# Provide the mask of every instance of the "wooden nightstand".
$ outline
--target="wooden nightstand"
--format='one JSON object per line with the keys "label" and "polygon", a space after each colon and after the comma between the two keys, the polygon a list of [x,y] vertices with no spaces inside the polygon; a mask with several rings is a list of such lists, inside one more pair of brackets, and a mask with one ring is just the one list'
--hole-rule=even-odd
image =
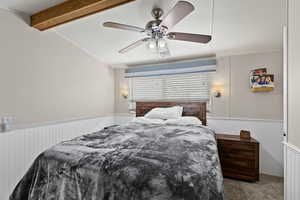
{"label": "wooden nightstand", "polygon": [[218,149],[223,175],[225,177],[232,178],[254,182],[259,180],[259,142],[252,138],[248,140],[244,139],[240,139],[239,135],[235,135],[217,134],[216,137],[217,137]]}

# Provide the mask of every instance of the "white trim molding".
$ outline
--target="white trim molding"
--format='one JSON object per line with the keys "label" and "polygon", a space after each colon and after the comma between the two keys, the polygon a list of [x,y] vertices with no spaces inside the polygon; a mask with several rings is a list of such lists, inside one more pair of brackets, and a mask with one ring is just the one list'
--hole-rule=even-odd
{"label": "white trim molding", "polygon": [[283,120],[271,119],[259,119],[255,118],[257,119],[251,118],[237,118],[229,117],[209,116],[209,115],[208,113],[207,119],[216,120],[227,120],[242,121],[251,121],[266,122],[282,123],[283,123]]}
{"label": "white trim molding", "polygon": [[285,142],[284,143],[284,156],[285,164],[284,162],[285,168],[285,172],[284,170],[285,176],[284,200],[299,200],[300,198],[300,149],[297,147],[289,143]]}

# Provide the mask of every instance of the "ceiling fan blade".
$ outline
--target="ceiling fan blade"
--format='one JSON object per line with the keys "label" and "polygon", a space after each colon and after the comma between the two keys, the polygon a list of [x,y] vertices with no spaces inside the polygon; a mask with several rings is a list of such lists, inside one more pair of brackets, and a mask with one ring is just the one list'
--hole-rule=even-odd
{"label": "ceiling fan blade", "polygon": [[160,27],[162,27],[170,29],[175,25],[180,22],[183,18],[190,14],[195,9],[194,6],[190,3],[186,1],[180,1],[167,13],[168,14],[164,16],[160,25]]}
{"label": "ceiling fan blade", "polygon": [[167,34],[168,39],[173,40],[177,40],[193,42],[201,43],[205,43],[205,44],[211,41],[212,37],[211,35],[192,34],[190,33],[173,32],[172,32],[171,32]]}
{"label": "ceiling fan blade", "polygon": [[119,29],[133,31],[140,32],[144,32],[145,30],[145,29],[138,27],[129,25],[123,24],[112,22],[107,22],[103,23],[103,26],[106,27]]}
{"label": "ceiling fan blade", "polygon": [[142,39],[137,41],[124,48],[119,51],[119,53],[123,53],[122,54],[127,52],[141,45],[145,42],[149,41],[151,39],[149,38],[144,38]]}

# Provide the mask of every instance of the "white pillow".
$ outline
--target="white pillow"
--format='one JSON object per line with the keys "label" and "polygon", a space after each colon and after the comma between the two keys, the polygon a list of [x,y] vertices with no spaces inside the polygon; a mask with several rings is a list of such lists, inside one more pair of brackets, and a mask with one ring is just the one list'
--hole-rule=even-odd
{"label": "white pillow", "polygon": [[176,119],[182,117],[183,107],[179,106],[173,106],[175,107],[161,108],[155,108],[151,110],[147,113],[146,113],[145,117],[147,118],[156,119]]}
{"label": "white pillow", "polygon": [[142,117],[138,117],[134,118],[131,122],[136,123],[151,124],[164,124],[165,122],[164,120],[160,119],[153,119]]}
{"label": "white pillow", "polygon": [[165,121],[166,124],[170,124],[183,125],[202,125],[202,122],[196,117],[189,116],[185,116],[177,119],[169,119]]}

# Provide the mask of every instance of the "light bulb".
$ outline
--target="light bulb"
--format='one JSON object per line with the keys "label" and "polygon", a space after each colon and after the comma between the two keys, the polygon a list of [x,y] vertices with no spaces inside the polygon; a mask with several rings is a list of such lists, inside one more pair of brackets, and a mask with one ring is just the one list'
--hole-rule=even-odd
{"label": "light bulb", "polygon": [[166,42],[164,40],[160,40],[158,43],[158,45],[160,48],[164,48],[166,46]]}
{"label": "light bulb", "polygon": [[149,42],[148,46],[150,49],[154,49],[156,46],[155,42],[151,41],[152,42]]}

